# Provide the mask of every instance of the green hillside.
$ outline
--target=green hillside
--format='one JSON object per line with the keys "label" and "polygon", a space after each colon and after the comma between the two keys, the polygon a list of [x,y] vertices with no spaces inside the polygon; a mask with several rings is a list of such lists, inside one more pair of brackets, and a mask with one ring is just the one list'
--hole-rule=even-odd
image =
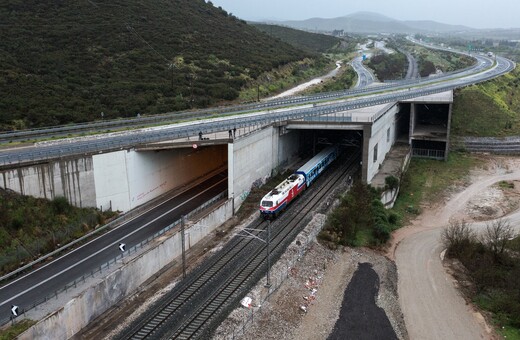
{"label": "green hillside", "polygon": [[312,33],[300,30],[274,25],[254,23],[253,25],[260,30],[268,34],[294,46],[300,49],[312,52],[318,52],[323,53],[328,52],[334,49],[339,49],[344,45],[343,40],[332,36],[321,34]]}
{"label": "green hillside", "polygon": [[520,135],[520,71],[517,69],[511,73],[490,81],[461,89],[456,91],[453,108],[452,123],[452,134],[460,136],[505,136]]}
{"label": "green hillside", "polygon": [[105,223],[107,218],[113,217],[115,213],[108,211],[102,212],[96,209],[78,208],[71,206],[64,197],[58,197],[53,200],[40,199],[29,196],[24,196],[11,191],[0,188],[0,276],[14,269],[58,248],[94,229],[99,225]]}
{"label": "green hillside", "polygon": [[145,2],[133,0],[123,1],[90,0],[72,1],[11,1],[0,7],[0,91],[2,95],[0,102],[0,130],[88,121],[104,118],[130,117],[139,114],[153,114],[197,107],[204,107],[238,98],[241,89],[266,71],[306,58],[319,59],[316,54],[302,51],[269,36],[204,0],[182,0]]}

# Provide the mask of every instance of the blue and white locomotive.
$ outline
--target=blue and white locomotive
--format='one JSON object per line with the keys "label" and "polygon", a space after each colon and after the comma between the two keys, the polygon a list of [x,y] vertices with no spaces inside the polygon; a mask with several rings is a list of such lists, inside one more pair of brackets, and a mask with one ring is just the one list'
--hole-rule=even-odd
{"label": "blue and white locomotive", "polygon": [[317,177],[338,157],[339,151],[339,147],[336,145],[327,147],[321,151],[301,167],[292,175],[282,182],[278,186],[263,197],[260,203],[260,212],[263,218],[274,218],[282,211],[286,208],[289,203],[314,182]]}

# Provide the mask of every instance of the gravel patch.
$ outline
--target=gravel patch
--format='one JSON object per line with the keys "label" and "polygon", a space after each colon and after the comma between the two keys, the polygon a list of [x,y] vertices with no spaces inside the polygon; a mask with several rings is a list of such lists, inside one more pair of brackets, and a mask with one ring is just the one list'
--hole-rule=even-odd
{"label": "gravel patch", "polygon": [[[213,339],[325,339],[331,334],[342,310],[348,306],[342,305],[346,290],[349,299],[355,299],[371,285],[367,282],[373,278],[361,278],[361,284],[348,291],[347,287],[360,263],[370,264],[379,284],[379,289],[365,294],[372,294],[373,300],[381,309],[374,307],[382,313],[376,316],[384,321],[372,320],[370,328],[380,325],[379,332],[388,333],[388,324],[393,330],[394,338],[408,339],[403,316],[399,306],[397,292],[397,271],[394,263],[378,253],[368,249],[358,249],[344,248],[332,250],[319,244],[313,236],[306,245],[300,236],[289,248],[272,269],[271,274],[273,285],[270,290],[264,287],[265,278],[247,295],[251,300],[251,307],[238,306],[219,327],[214,334]],[[315,235],[321,228],[325,220],[325,215],[317,214],[302,234]],[[353,322],[358,323],[364,316],[355,312],[352,317]]]}

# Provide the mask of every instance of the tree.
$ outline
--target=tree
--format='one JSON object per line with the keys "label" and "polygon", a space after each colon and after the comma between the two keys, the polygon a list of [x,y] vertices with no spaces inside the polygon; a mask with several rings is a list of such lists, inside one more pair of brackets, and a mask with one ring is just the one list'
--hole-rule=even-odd
{"label": "tree", "polygon": [[473,230],[471,230],[469,226],[465,220],[460,220],[450,219],[449,226],[442,231],[441,236],[441,240],[443,244],[447,250],[447,255],[451,257],[456,257],[461,255],[467,249],[469,245],[473,244],[476,240],[476,236]]}
{"label": "tree", "polygon": [[508,220],[502,219],[497,219],[487,224],[485,232],[481,235],[480,239],[481,243],[485,245],[492,253],[494,257],[495,261],[498,261],[505,250],[507,243],[510,239],[514,238],[515,233]]}

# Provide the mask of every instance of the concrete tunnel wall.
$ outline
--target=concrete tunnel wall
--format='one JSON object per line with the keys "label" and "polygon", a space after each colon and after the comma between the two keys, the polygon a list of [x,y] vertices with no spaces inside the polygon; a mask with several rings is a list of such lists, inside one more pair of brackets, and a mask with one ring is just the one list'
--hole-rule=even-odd
{"label": "concrete tunnel wall", "polygon": [[378,172],[380,167],[385,159],[388,153],[395,142],[397,137],[396,128],[396,117],[399,107],[398,105],[394,105],[378,120],[372,125],[370,136],[364,136],[370,138],[367,151],[368,155],[367,159],[365,161],[367,164],[366,168],[367,170],[367,183],[371,183],[371,181]]}
{"label": "concrete tunnel wall", "polygon": [[91,207],[96,206],[96,195],[94,187],[94,170],[92,157],[88,156],[74,159],[65,159],[52,162],[22,167],[14,169],[0,170],[1,178],[0,186],[5,189],[9,189],[21,194],[33,196],[39,198],[53,199],[57,197],[65,197],[72,204],[79,207]]}
{"label": "concrete tunnel wall", "polygon": [[[117,262],[119,267],[111,272],[91,286],[86,288],[61,308],[45,317],[19,336],[19,340],[40,339],[68,339],[72,337],[90,322],[116,304],[123,298],[136,291],[138,287],[166,265],[182,255],[182,240],[181,233],[177,232],[165,234],[154,241],[156,244],[135,257],[127,257]],[[213,231],[232,216],[232,202],[228,200],[206,216],[192,224],[187,225],[185,244],[187,250]]]}
{"label": "concrete tunnel wall", "polygon": [[276,170],[281,165],[286,164],[298,155],[299,143],[298,132],[290,132],[281,136],[280,137],[279,128],[270,126],[235,140],[234,143],[228,145],[229,177],[229,181],[228,188],[230,197],[234,197],[235,210],[239,207],[249,194],[252,186],[263,184]]}
{"label": "concrete tunnel wall", "polygon": [[195,149],[177,149],[173,150],[137,152],[133,150],[126,150],[64,160],[60,160],[13,169],[0,170],[0,186],[22,194],[40,198],[53,199],[61,196],[66,198],[73,205],[79,207],[95,207],[105,210],[110,208],[125,212],[136,207],[173,189],[180,187],[205,175],[215,170],[227,166],[227,150],[225,146],[213,146]]}
{"label": "concrete tunnel wall", "polygon": [[97,155],[93,156],[96,199],[96,206],[103,209],[111,207],[113,210],[128,211],[171,190],[181,187],[227,164],[226,147],[220,147],[204,147],[196,149],[176,149],[172,150],[137,152],[133,150],[123,151]]}

